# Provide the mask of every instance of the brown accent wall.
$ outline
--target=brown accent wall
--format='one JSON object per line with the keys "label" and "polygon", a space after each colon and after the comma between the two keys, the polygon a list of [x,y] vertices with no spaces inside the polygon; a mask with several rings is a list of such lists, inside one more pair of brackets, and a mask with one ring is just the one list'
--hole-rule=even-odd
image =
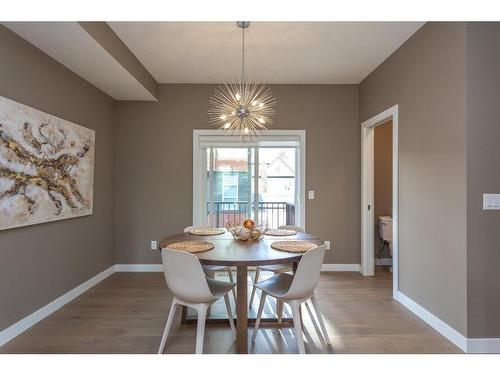
{"label": "brown accent wall", "polygon": [[[160,85],[160,102],[116,102],[116,263],[160,263],[159,255],[149,249],[149,241],[180,231],[192,223],[192,157],[193,129],[209,128],[207,112],[209,107],[209,100],[215,85]],[[315,200],[306,200],[306,223],[308,231],[332,242],[333,249],[327,252],[325,263],[360,263],[360,123],[358,117],[358,85],[272,85],[272,91],[278,102],[277,112],[273,129],[306,129],[307,143],[306,147],[307,159],[306,189],[315,190]]]}
{"label": "brown accent wall", "polygon": [[500,23],[494,23],[467,23],[467,198],[467,243],[468,337],[478,338],[485,337],[496,338],[500,336],[500,211],[482,211],[482,193],[500,193]]}
{"label": "brown accent wall", "polygon": [[374,235],[375,239],[374,244],[375,258],[390,258],[390,253],[387,244],[381,253],[379,251],[381,244],[379,233],[378,217],[383,216],[392,216],[392,150],[392,120],[383,124],[376,126],[374,130],[374,205],[375,231]]}
{"label": "brown accent wall", "polygon": [[90,216],[0,231],[0,331],[38,309],[114,264],[114,239],[113,162],[114,152],[113,129],[113,103],[112,99],[3,26],[0,26],[0,95],[76,123],[96,130],[96,150],[94,196],[94,214]]}
{"label": "brown accent wall", "polygon": [[465,23],[427,23],[360,84],[360,120],[365,120],[396,104],[399,108],[399,243],[400,291],[463,334],[467,333],[466,208],[466,96]]}

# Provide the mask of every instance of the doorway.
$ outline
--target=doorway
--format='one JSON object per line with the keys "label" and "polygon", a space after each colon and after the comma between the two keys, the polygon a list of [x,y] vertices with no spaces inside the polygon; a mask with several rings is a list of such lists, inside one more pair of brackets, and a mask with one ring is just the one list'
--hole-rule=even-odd
{"label": "doorway", "polygon": [[[361,123],[361,147],[362,151],[361,164],[362,173],[361,180],[361,199],[362,203],[361,222],[361,271],[364,276],[373,276],[375,272],[375,255],[380,250],[392,253],[393,296],[398,289],[398,106],[396,105]],[[378,242],[379,248],[375,247],[376,239],[379,235],[378,228],[379,216],[390,216],[377,214],[380,213],[375,204],[375,140],[376,134],[375,129],[380,126],[386,126],[389,122],[392,126],[392,157],[391,196],[391,220],[386,219],[382,225],[391,225],[392,229],[390,248],[387,240],[387,250],[380,247],[382,242]],[[389,238],[386,232],[383,236]]]}
{"label": "doorway", "polygon": [[374,241],[375,271],[376,275],[381,270],[388,271],[392,270],[392,118],[387,121],[374,127],[374,199],[373,203],[374,221]]}

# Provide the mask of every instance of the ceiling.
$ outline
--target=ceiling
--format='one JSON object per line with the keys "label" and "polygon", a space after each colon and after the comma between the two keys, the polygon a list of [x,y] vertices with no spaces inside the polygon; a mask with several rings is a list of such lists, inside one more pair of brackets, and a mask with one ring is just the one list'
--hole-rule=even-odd
{"label": "ceiling", "polygon": [[[247,75],[249,79],[265,83],[319,84],[350,83],[359,83],[424,24],[417,22],[252,22],[245,34]],[[215,83],[231,81],[238,78],[241,67],[241,31],[234,22],[108,22],[111,27],[159,83]]]}
{"label": "ceiling", "polygon": [[[107,22],[84,23],[74,22],[4,22],[5,26],[115,99],[120,100],[157,100],[157,95],[143,79],[148,76],[157,90],[157,83],[218,83],[238,80],[241,69],[241,29],[237,28],[235,22]],[[245,58],[247,77],[254,81],[277,84],[358,84],[422,26],[423,22],[253,22],[245,32]]]}
{"label": "ceiling", "polygon": [[157,100],[138,81],[89,34],[76,22],[7,22],[2,24],[10,29],[53,58],[83,78],[115,99],[120,100]]}

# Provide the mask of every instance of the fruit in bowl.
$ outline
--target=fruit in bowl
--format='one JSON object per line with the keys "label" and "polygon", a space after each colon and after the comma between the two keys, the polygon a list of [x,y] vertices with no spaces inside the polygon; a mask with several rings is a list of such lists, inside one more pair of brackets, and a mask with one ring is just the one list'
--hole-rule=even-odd
{"label": "fruit in bowl", "polygon": [[249,220],[246,220],[244,224],[240,225],[226,225],[227,230],[232,234],[234,239],[246,241],[255,241],[261,239],[267,230],[269,229],[267,225],[255,225],[252,220],[253,225],[249,227],[245,226],[245,223]]}
{"label": "fruit in bowl", "polygon": [[255,223],[254,221],[250,219],[246,219],[243,223],[243,226],[248,229],[250,230],[254,228],[255,227]]}

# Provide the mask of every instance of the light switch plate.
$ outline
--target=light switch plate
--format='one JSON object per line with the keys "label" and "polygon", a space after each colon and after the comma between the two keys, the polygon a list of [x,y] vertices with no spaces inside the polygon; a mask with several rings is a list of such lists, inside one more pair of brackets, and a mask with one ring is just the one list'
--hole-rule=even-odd
{"label": "light switch plate", "polygon": [[315,199],[315,192],[313,190],[309,190],[308,193],[308,199],[312,200]]}
{"label": "light switch plate", "polygon": [[156,250],[158,249],[158,245],[156,240],[152,240],[150,244],[151,251],[152,250]]}
{"label": "light switch plate", "polygon": [[330,241],[324,241],[324,243],[326,246],[326,250],[329,250],[331,245],[330,246]]}
{"label": "light switch plate", "polygon": [[500,210],[500,194],[483,194],[483,210]]}

